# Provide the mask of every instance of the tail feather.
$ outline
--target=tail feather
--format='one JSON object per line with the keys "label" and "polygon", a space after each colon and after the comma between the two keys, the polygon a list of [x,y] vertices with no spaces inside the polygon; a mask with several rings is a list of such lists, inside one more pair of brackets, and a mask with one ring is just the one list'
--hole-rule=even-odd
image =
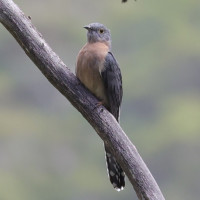
{"label": "tail feather", "polygon": [[107,166],[108,174],[110,181],[114,188],[118,191],[123,190],[123,189],[125,186],[125,174],[121,167],[120,166],[117,162],[114,156],[113,157],[109,150],[105,147],[106,157]]}

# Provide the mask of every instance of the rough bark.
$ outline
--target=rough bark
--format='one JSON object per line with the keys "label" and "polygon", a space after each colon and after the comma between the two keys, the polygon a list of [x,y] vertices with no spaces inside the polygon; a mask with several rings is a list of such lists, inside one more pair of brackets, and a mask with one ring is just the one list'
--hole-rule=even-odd
{"label": "rough bark", "polygon": [[17,41],[29,57],[31,59],[53,86],[57,88],[72,104],[84,117],[91,125],[116,157],[132,184],[140,200],[165,200],[156,182],[135,147],[131,142],[113,116],[102,106],[95,107],[98,101],[79,81],[76,77],[53,51],[45,41],[41,34],[38,32],[31,22],[30,17],[26,17],[16,4],[14,4],[12,0],[0,0],[0,21],[13,36]]}

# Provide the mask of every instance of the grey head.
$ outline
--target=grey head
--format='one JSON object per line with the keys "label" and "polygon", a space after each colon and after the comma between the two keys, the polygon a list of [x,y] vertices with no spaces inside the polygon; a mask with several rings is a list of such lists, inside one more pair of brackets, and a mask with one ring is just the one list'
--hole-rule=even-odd
{"label": "grey head", "polygon": [[110,48],[111,44],[111,35],[109,29],[106,28],[103,24],[97,23],[92,23],[86,26],[83,27],[88,30],[87,35],[88,43],[103,42],[105,42]]}

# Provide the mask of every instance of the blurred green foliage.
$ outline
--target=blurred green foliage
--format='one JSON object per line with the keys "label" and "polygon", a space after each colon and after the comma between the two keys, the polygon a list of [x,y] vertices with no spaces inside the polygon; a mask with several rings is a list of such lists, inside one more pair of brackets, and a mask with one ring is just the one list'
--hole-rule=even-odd
{"label": "blurred green foliage", "polygon": [[[188,199],[199,199],[200,193],[199,187],[200,183],[200,122],[200,56],[200,4],[199,0],[185,1],[181,0],[171,1],[129,1],[125,4],[121,4],[120,1],[91,1],[87,0],[31,1],[15,0],[27,16],[31,16],[32,21],[53,49],[74,72],[76,56],[86,40],[86,31],[81,27],[92,22],[101,22],[111,29],[113,42],[112,46],[113,52],[121,67],[123,78],[124,95],[121,116],[121,124],[127,134],[136,146],[153,174],[167,199],[179,200]],[[127,199],[133,199],[134,192],[128,180],[125,190],[119,193],[114,191],[107,178],[102,142],[85,120],[69,103],[44,77],[28,58],[6,29],[1,24],[0,33],[0,200],[36,200],[57,200],[70,199],[74,200]]]}

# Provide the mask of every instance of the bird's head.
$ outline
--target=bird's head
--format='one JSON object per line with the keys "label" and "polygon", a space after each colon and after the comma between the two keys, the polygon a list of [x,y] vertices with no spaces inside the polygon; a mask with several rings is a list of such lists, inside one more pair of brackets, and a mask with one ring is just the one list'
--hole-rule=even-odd
{"label": "bird's head", "polygon": [[97,23],[92,23],[86,26],[83,27],[88,30],[87,35],[88,43],[103,42],[107,44],[109,45],[107,46],[111,46],[111,35],[109,29],[106,28],[103,24]]}

